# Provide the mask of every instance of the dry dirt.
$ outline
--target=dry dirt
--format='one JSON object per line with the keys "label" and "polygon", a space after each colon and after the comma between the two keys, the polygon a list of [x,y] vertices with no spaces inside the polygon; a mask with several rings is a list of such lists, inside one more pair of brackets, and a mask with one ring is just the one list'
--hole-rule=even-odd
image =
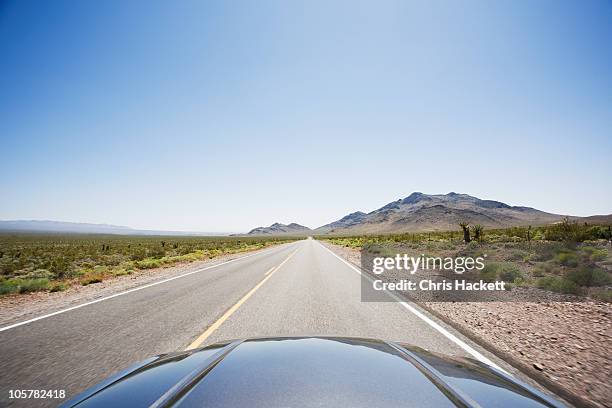
{"label": "dry dirt", "polygon": [[[571,301],[572,297],[541,291],[540,302],[427,302],[422,305],[469,336],[481,340],[481,345],[491,346],[494,354],[509,356],[522,365],[522,371],[534,379],[543,377],[551,383],[556,384],[591,405],[599,407],[612,407],[612,305],[597,301],[579,302]],[[355,265],[360,266],[360,254],[357,250],[326,243],[329,248]]]}

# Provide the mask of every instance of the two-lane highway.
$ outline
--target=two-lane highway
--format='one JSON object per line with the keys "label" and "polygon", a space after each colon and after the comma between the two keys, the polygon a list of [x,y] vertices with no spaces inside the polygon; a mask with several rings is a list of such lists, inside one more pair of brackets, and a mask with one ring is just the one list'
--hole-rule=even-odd
{"label": "two-lane highway", "polygon": [[[451,354],[466,355],[471,351],[438,326],[399,302],[365,303],[360,301],[360,277],[358,273],[317,241],[309,239],[276,247],[176,279],[5,330],[0,333],[0,355],[3,361],[0,376],[0,405],[24,404],[33,405],[33,400],[21,401],[8,399],[10,389],[65,389],[69,398],[112,373],[153,355],[212,343],[221,340],[247,337],[317,335],[372,337],[407,342],[435,351]],[[42,405],[56,405],[58,401],[39,400],[35,403]]]}

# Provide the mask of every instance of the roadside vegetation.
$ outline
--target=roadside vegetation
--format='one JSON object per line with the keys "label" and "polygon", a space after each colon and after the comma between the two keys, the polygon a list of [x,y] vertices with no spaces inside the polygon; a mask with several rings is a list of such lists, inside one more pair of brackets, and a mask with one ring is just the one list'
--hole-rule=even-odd
{"label": "roadside vegetation", "polygon": [[324,236],[316,237],[335,244],[354,249],[369,249],[394,253],[400,250],[408,250],[429,256],[480,256],[487,254],[486,266],[480,273],[480,278],[486,281],[501,279],[509,283],[508,287],[522,286],[533,287],[560,293],[587,296],[612,303],[612,228],[608,226],[579,224],[564,218],[562,222],[552,225],[536,227],[515,227],[504,229],[484,230],[480,225],[470,226],[462,222],[455,231],[413,233],[381,235],[344,236]]}
{"label": "roadside vegetation", "polygon": [[231,254],[263,248],[272,245],[293,240],[295,238],[253,237],[219,237],[131,236],[67,234],[63,235],[47,234],[1,233],[0,238],[0,295],[41,291],[62,291],[73,285],[88,285],[97,283],[109,278],[131,274],[139,270],[171,266],[179,263],[210,259],[223,255]]}

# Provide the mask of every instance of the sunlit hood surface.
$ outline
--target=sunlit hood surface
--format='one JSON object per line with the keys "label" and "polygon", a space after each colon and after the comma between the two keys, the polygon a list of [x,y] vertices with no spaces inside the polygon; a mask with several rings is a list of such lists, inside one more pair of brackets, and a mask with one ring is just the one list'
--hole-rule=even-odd
{"label": "sunlit hood surface", "polygon": [[65,406],[94,407],[146,406],[215,407],[447,407],[464,406],[503,407],[534,407],[563,406],[536,390],[482,364],[466,359],[448,359],[414,347],[368,339],[311,337],[307,338],[283,338],[257,339],[220,344],[193,351],[159,356],[119,374],[67,402]]}

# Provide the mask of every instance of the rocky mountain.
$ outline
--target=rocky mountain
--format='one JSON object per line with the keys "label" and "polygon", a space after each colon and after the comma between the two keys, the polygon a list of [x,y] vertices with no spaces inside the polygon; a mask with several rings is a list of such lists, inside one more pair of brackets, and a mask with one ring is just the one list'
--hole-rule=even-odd
{"label": "rocky mountain", "polygon": [[279,223],[275,223],[267,227],[258,227],[253,229],[249,231],[248,235],[273,235],[286,234],[284,235],[293,234],[302,234],[311,231],[311,229],[307,227],[300,225],[296,223],[291,223],[287,225]]}
{"label": "rocky mountain", "polygon": [[466,194],[460,194],[452,192],[444,195],[431,195],[415,192],[407,197],[397,200],[369,213],[358,212],[350,214],[338,220],[313,230],[317,233],[390,233],[414,231],[429,231],[457,229],[460,222],[467,222],[471,224],[479,224],[488,228],[498,228],[521,225],[535,225],[551,223],[561,220],[561,215],[548,213],[528,207],[512,206],[497,201],[480,199]]}
{"label": "rocky mountain", "polygon": [[327,233],[336,230],[346,229],[360,224],[367,218],[367,214],[361,211],[357,211],[347,215],[342,218],[338,220],[320,227],[316,229],[316,232],[321,233]]}

